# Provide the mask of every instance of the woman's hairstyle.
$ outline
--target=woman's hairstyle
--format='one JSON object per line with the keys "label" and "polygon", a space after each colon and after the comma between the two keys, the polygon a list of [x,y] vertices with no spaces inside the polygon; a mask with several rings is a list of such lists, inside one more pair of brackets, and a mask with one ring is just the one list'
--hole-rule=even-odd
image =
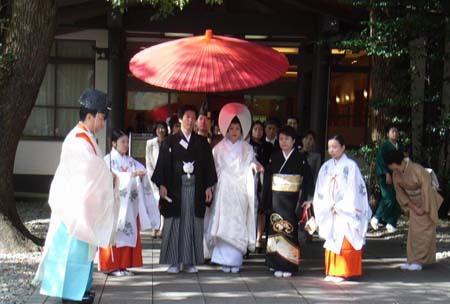
{"label": "woman's hairstyle", "polygon": [[290,126],[285,126],[281,128],[278,133],[279,135],[283,134],[283,135],[291,137],[294,140],[296,140],[296,133],[295,129]]}
{"label": "woman's hairstyle", "polygon": [[197,108],[193,105],[186,104],[186,105],[181,106],[178,112],[178,115],[179,119],[183,119],[184,114],[189,111],[191,111],[195,113],[196,118],[198,118],[198,112]]}
{"label": "woman's hairstyle", "polygon": [[338,142],[341,146],[345,146],[345,142],[343,136],[339,135],[335,135],[331,137],[330,136],[329,140],[334,140]]}
{"label": "woman's hairstyle", "polygon": [[251,126],[251,131],[253,131],[253,128],[257,125],[261,126],[261,127],[263,131],[263,137],[265,136],[264,125],[261,121],[257,120],[258,121],[254,121]]}
{"label": "woman's hairstyle", "polygon": [[404,158],[404,157],[403,153],[395,149],[396,150],[391,150],[384,153],[383,158],[385,162],[385,165],[388,166],[394,164],[394,163],[400,165],[402,162]]}
{"label": "woman's hairstyle", "polygon": [[113,129],[112,132],[111,138],[112,142],[117,142],[119,138],[121,138],[123,136],[127,136],[127,134],[121,130],[119,129]]}
{"label": "woman's hairstyle", "polygon": [[172,130],[175,124],[179,124],[179,119],[177,114],[173,114],[170,118],[168,122],[170,129]]}
{"label": "woman's hairstyle", "polygon": [[155,123],[153,132],[156,136],[156,132],[159,127],[161,127],[165,129],[166,137],[168,134],[168,127],[166,122],[162,121],[159,121]]}
{"label": "woman's hairstyle", "polygon": [[243,133],[242,126],[238,117],[237,116],[233,116],[235,117],[231,120],[230,125],[228,128],[227,132],[228,132],[230,127],[231,127],[231,124],[238,124],[240,128],[240,132],[241,134]]}
{"label": "woman's hairstyle", "polygon": [[310,135],[312,136],[314,140],[316,140],[316,136],[315,132],[311,131],[313,130],[309,130],[307,131],[303,134],[302,138],[304,138]]}

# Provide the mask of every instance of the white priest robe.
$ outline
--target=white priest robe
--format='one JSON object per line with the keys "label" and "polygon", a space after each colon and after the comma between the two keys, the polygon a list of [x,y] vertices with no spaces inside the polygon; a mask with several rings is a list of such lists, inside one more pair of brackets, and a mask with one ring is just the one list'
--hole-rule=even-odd
{"label": "white priest robe", "polygon": [[331,159],[324,163],[319,172],[313,201],[314,211],[319,229],[319,236],[325,240],[324,248],[339,255],[345,237],[348,240],[355,250],[360,250],[365,243],[365,239],[368,223],[372,213],[368,203],[367,193],[365,183],[358,167],[356,163],[344,154],[339,160]]}
{"label": "white priest robe", "polygon": [[[118,207],[114,196],[112,175],[102,158],[102,152],[91,132],[80,122],[67,136],[63,142],[60,161],[50,188],[49,197],[49,204],[52,210],[49,228],[40,264],[33,283],[42,282],[41,293],[51,296],[73,299],[81,299],[88,279],[90,265],[94,259],[97,246],[109,247],[114,236]],[[72,260],[79,261],[78,268],[70,265]],[[73,248],[79,248],[78,252]]]}
{"label": "white priest robe", "polygon": [[120,199],[120,206],[117,224],[117,231],[115,243],[115,247],[135,247],[138,233],[137,224],[137,218],[139,215],[140,226],[141,230],[156,229],[160,226],[160,217],[157,203],[152,193],[151,187],[148,179],[145,175],[142,179],[138,176],[132,177],[134,171],[146,171],[144,166],[128,155],[121,155],[117,150],[113,148],[110,153],[104,157],[105,162],[118,177],[119,182],[118,187]]}
{"label": "white priest robe", "polygon": [[234,144],[225,138],[213,148],[213,154],[218,177],[218,182],[215,188],[214,199],[211,207],[207,209],[205,216],[205,229],[204,234],[205,246],[205,257],[211,257],[212,262],[223,265],[232,266],[240,266],[242,263],[242,256],[249,250],[254,252],[256,232],[254,212],[254,204],[255,194],[254,179],[252,171],[252,165],[255,161],[255,158],[252,146],[243,140],[239,140]]}

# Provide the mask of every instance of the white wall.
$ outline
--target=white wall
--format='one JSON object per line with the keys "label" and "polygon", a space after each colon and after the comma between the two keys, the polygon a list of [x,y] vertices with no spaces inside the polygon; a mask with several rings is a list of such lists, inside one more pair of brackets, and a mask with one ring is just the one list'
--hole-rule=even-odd
{"label": "white wall", "polygon": [[[53,175],[59,162],[62,141],[21,140],[17,148],[14,167],[14,174]],[[108,48],[108,34],[107,30],[86,30],[82,31],[58,36],[54,37],[60,39],[83,40],[95,40],[98,48]],[[96,59],[95,68],[95,88],[104,92],[107,92],[108,68],[108,61]],[[104,130],[97,135],[100,147],[105,151],[106,143],[106,131]]]}

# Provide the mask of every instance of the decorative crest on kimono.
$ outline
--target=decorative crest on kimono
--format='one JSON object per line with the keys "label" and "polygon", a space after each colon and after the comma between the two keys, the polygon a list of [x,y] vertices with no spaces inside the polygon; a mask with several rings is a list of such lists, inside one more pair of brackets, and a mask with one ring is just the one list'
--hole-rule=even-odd
{"label": "decorative crest on kimono", "polygon": [[184,162],[183,160],[183,170],[187,175],[190,180],[190,177],[194,170],[194,161],[192,162]]}

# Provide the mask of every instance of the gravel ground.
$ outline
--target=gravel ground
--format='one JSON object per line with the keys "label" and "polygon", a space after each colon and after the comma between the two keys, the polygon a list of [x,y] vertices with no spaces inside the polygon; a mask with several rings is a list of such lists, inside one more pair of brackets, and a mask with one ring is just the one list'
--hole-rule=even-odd
{"label": "gravel ground", "polygon": [[[0,303],[17,304],[26,302],[29,296],[33,293],[35,288],[31,283],[40,260],[41,252],[31,252],[12,255],[6,254],[0,254]],[[18,206],[19,213],[27,228],[34,234],[42,238],[44,238],[48,228],[50,211],[47,203],[37,202],[20,202]]]}
{"label": "gravel ground", "polygon": [[[21,304],[26,302],[30,295],[34,292],[35,288],[31,283],[38,265],[41,254],[40,252],[32,252],[13,255],[0,254],[0,303],[9,304]],[[32,233],[42,238],[45,238],[49,223],[50,210],[46,202],[20,202],[18,205],[19,214],[27,227]],[[450,263],[450,221],[441,221],[437,230],[437,251],[436,255],[437,259],[446,263]],[[406,245],[406,234],[407,224],[406,220],[403,216],[399,222],[398,228],[397,232],[388,235],[382,227],[377,231],[369,231],[368,236],[370,238],[397,239]]]}

